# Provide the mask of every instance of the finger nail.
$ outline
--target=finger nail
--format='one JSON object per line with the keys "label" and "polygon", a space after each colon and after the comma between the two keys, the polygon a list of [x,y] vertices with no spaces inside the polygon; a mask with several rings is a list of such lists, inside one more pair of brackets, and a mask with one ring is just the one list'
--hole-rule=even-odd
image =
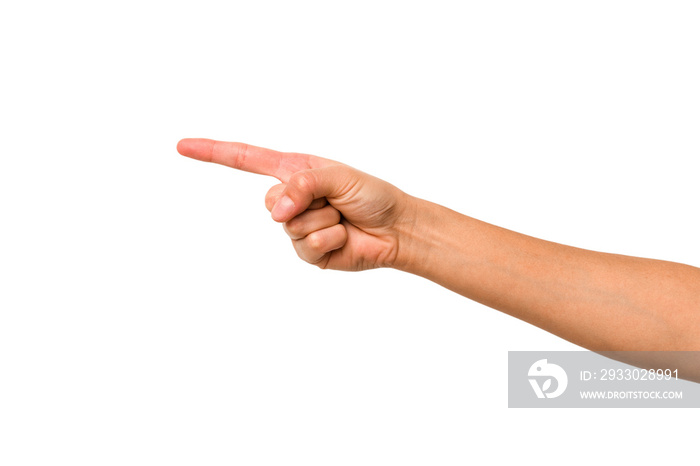
{"label": "finger nail", "polygon": [[276,203],[271,212],[273,220],[278,221],[282,221],[286,220],[291,214],[294,209],[294,202],[289,197],[285,195]]}

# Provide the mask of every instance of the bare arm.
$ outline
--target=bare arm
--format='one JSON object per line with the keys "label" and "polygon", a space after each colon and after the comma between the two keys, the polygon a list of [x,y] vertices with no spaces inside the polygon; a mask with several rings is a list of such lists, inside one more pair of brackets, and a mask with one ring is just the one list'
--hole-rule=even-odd
{"label": "bare arm", "polygon": [[677,263],[590,251],[538,239],[485,223],[423,200],[416,200],[415,227],[406,232],[405,246],[397,263],[397,268],[425,277],[462,295],[523,320],[589,349],[599,351],[700,350],[700,269]]}

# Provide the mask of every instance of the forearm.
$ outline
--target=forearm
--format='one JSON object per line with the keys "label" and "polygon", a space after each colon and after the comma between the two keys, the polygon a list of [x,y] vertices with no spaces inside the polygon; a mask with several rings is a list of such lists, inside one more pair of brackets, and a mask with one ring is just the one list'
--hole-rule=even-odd
{"label": "forearm", "polygon": [[485,223],[429,202],[413,198],[413,219],[402,234],[401,248],[396,267],[429,279],[464,296],[528,322],[581,346],[594,350],[700,350],[700,269],[681,264],[584,250],[534,238]]}

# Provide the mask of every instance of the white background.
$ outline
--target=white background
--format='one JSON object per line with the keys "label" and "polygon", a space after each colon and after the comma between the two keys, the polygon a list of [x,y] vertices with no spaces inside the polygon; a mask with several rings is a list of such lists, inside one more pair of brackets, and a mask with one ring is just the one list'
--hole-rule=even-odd
{"label": "white background", "polygon": [[224,465],[462,464],[470,460],[544,463],[556,457],[603,464],[688,460],[697,442],[695,410],[508,410],[506,388],[507,350],[576,350],[572,344],[415,277],[390,270],[350,273],[323,271],[298,260],[280,226],[271,221],[262,199],[275,180],[183,158],[174,149],[181,137],[209,137],[334,158],[388,180],[404,190],[489,222],[542,238],[592,249],[700,264],[698,200],[700,9],[695,2],[598,1],[578,2],[314,2],[250,1],[206,2],[5,2],[0,7],[1,86],[0,201],[0,465]]}

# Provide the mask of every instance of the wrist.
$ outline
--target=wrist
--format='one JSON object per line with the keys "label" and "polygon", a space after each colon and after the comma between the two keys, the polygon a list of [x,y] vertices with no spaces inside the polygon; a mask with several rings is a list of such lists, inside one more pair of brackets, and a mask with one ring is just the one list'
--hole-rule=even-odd
{"label": "wrist", "polygon": [[427,201],[406,194],[405,207],[397,225],[397,253],[392,268],[422,276],[421,270],[428,264],[437,240],[434,236],[437,219],[435,207],[439,207]]}

